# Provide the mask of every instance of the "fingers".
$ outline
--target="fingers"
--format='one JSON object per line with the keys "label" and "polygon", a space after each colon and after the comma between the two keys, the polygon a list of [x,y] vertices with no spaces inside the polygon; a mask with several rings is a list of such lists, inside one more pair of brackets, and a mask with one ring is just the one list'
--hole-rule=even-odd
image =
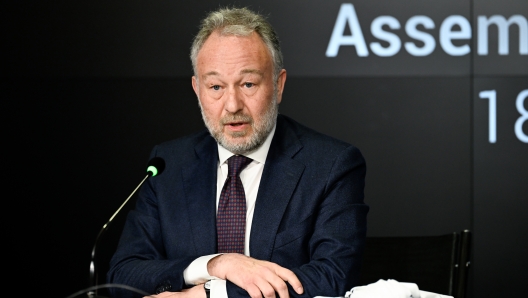
{"label": "fingers", "polygon": [[288,288],[285,281],[273,271],[265,268],[267,270],[263,270],[263,278],[257,279],[256,283],[261,291],[263,296],[267,298],[268,297],[275,297],[276,292],[279,297],[288,298],[289,296]]}
{"label": "fingers", "polygon": [[273,298],[277,297],[288,298],[289,296],[288,289],[286,283],[280,278],[266,268],[263,268],[263,271],[261,275],[255,275],[245,281],[246,287],[242,286],[248,293],[252,298]]}
{"label": "fingers", "polygon": [[[289,296],[286,282],[290,284],[295,292],[298,294],[302,294],[304,291],[302,285],[300,281],[297,277],[294,272],[277,264],[271,262],[263,261],[259,262],[263,262],[266,267],[273,271],[274,274],[280,282],[273,283],[275,289],[280,296],[281,297],[287,297]],[[288,296],[283,296],[287,294]]]}
{"label": "fingers", "polygon": [[275,273],[283,280],[291,285],[294,291],[298,294],[303,294],[304,290],[300,281],[297,277],[294,272],[286,268],[276,265],[279,267],[275,269]]}
{"label": "fingers", "polygon": [[263,283],[256,282],[254,283],[249,283],[245,289],[252,298],[263,298],[261,297],[270,298],[275,298],[275,293],[272,287],[267,283],[261,282]]}

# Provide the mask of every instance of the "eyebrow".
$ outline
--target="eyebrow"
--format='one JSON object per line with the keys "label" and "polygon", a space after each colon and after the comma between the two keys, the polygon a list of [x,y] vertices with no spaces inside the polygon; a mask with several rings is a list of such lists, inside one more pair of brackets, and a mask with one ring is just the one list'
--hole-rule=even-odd
{"label": "eyebrow", "polygon": [[263,72],[261,70],[253,69],[245,69],[241,71],[240,74],[257,74],[261,76],[263,75]]}

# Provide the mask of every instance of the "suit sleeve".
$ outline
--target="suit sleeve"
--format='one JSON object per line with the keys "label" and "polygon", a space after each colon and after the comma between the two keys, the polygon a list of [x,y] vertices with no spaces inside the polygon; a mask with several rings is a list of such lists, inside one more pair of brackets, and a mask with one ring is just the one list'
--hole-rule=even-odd
{"label": "suit sleeve", "polygon": [[301,281],[305,289],[304,297],[327,296],[342,296],[354,286],[358,285],[361,264],[366,234],[367,223],[366,219],[369,208],[364,202],[364,192],[366,169],[365,160],[357,148],[350,147],[338,157],[330,170],[324,191],[323,200],[317,213],[314,231],[309,241],[309,245],[311,253],[309,262],[298,267],[292,269]]}

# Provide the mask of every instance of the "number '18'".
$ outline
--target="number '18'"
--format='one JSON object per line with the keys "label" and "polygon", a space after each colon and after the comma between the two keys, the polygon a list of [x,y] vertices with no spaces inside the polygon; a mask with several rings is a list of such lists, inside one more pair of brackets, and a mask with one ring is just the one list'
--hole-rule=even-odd
{"label": "number '18'", "polygon": [[[497,119],[496,115],[497,109],[497,95],[496,90],[488,90],[479,92],[479,97],[483,99],[489,99],[489,110],[488,114],[489,120],[489,143],[496,143],[497,139]],[[519,93],[516,99],[516,107],[518,112],[521,116],[516,120],[514,127],[514,132],[517,137],[521,142],[528,143],[528,135],[524,133],[522,128],[524,123],[528,120],[528,111],[524,107],[524,102],[528,95],[528,88]]]}

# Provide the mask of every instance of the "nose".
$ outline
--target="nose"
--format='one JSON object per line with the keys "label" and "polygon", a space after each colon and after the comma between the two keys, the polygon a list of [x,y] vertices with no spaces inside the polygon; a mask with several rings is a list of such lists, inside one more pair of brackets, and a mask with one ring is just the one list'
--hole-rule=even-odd
{"label": "nose", "polygon": [[235,113],[242,110],[244,106],[244,101],[243,96],[240,91],[235,87],[230,87],[227,92],[224,107],[226,111],[234,114]]}

